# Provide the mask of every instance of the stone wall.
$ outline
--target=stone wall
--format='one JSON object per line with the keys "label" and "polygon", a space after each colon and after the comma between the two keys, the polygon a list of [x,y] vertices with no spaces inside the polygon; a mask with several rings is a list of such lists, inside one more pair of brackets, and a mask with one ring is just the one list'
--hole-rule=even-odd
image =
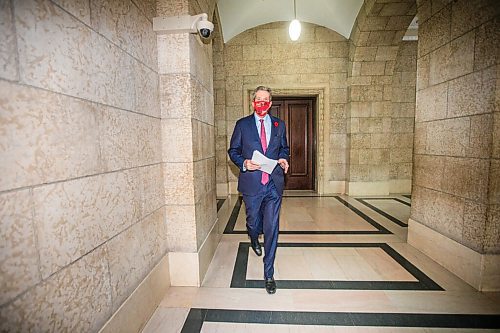
{"label": "stone wall", "polygon": [[411,193],[413,147],[414,125],[416,93],[416,79],[417,41],[403,41],[400,45],[395,63],[392,85],[391,114],[391,133],[388,138],[390,147],[389,154],[390,170],[389,174],[390,186],[389,193]]}
{"label": "stone wall", "polygon": [[152,18],[155,14],[154,1],[70,1],[27,0],[23,1],[1,1],[0,6],[0,183],[0,227],[1,233],[0,264],[0,331],[61,331],[96,332],[124,301],[166,253],[166,216],[162,183],[161,124],[158,97],[158,81],[156,36],[152,30]]}
{"label": "stone wall", "polygon": [[[418,55],[417,97],[415,145],[415,178],[414,195],[416,203],[412,208],[412,218],[481,253],[499,252],[499,229],[488,232],[487,212],[494,208],[488,197],[495,193],[488,190],[488,179],[499,156],[492,156],[492,140],[494,112],[498,112],[495,97],[497,81],[498,41],[499,21],[496,17],[493,2],[481,1],[473,5],[465,1],[445,1],[439,6],[433,5],[428,1],[423,1],[418,11],[428,15],[420,18],[420,35]],[[481,3],[484,7],[473,15]]]}
{"label": "stone wall", "polygon": [[[297,42],[290,41],[288,34],[288,22],[276,22],[247,30],[232,39],[224,47],[225,91],[220,87],[221,98],[217,102],[220,108],[224,96],[227,142],[229,142],[236,120],[250,113],[248,92],[260,84],[269,85],[279,95],[304,95],[319,96],[316,134],[318,142],[318,190],[325,192],[343,192],[345,179],[346,161],[347,128],[346,123],[348,43],[346,39],[337,33],[326,28],[302,22],[302,34]],[[236,193],[238,170],[231,161],[227,160],[228,180],[231,193]],[[221,152],[221,161],[223,141],[217,140],[218,148]],[[218,128],[224,128],[223,122],[218,122]],[[221,175],[220,182],[225,182],[225,178]]]}

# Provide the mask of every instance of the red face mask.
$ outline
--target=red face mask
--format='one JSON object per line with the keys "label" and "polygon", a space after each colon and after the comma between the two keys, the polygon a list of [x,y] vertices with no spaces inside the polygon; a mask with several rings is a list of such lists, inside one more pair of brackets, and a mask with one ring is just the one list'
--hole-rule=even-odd
{"label": "red face mask", "polygon": [[268,101],[254,101],[253,104],[255,111],[259,117],[264,117],[267,113],[267,112],[270,107],[270,102]]}

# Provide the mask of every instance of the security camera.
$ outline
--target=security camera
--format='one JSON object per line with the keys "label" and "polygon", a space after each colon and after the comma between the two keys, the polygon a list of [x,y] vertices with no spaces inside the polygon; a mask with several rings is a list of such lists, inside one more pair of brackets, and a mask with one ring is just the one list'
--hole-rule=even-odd
{"label": "security camera", "polygon": [[206,39],[210,38],[212,33],[214,29],[214,24],[211,22],[207,20],[202,19],[196,23],[196,28],[198,32],[202,38]]}
{"label": "security camera", "polygon": [[205,12],[201,14],[192,16],[186,15],[187,16],[165,17],[157,17],[153,18],[153,30],[160,34],[189,33],[198,33],[203,41],[208,41],[212,35],[214,28],[214,24],[208,20],[208,16]]}

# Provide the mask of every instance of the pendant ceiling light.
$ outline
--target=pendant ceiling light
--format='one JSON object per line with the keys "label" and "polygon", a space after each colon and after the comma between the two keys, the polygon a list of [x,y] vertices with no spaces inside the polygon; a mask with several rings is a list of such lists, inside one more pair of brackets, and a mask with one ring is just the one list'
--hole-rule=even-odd
{"label": "pendant ceiling light", "polygon": [[294,20],[292,20],[289,26],[289,36],[292,41],[296,41],[300,37],[301,31],[301,25],[299,20],[297,20],[296,9],[296,0],[294,0]]}

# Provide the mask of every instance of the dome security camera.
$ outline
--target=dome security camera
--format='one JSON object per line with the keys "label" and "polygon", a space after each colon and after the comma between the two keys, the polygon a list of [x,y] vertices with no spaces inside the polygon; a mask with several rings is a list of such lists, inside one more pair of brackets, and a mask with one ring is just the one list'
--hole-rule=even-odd
{"label": "dome security camera", "polygon": [[207,20],[203,20],[203,19],[196,23],[196,28],[199,34],[203,39],[207,39],[210,38],[214,29],[214,27],[213,23]]}

